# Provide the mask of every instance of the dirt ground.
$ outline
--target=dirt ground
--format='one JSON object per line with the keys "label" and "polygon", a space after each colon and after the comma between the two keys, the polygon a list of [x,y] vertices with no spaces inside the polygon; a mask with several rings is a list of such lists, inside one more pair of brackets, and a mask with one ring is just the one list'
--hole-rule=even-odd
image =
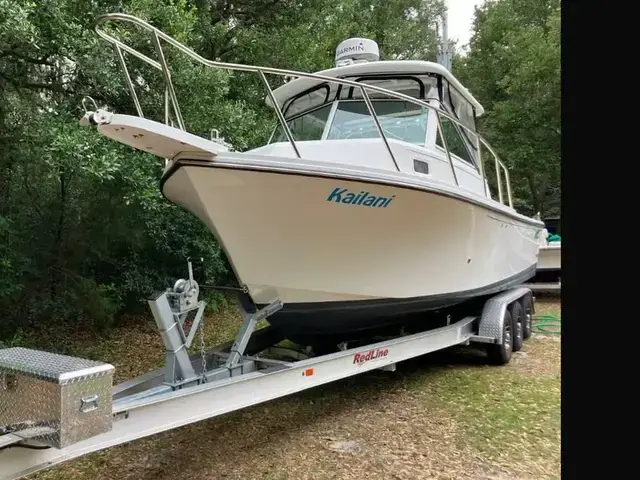
{"label": "dirt ground", "polygon": [[[560,335],[535,334],[507,366],[488,366],[482,353],[457,348],[404,362],[393,372],[374,371],[260,405],[92,454],[33,475],[28,479],[118,479],[155,480],[180,478],[199,479],[399,479],[535,479],[560,478]],[[86,335],[82,354],[116,363],[117,381],[142,373],[162,363],[163,345],[149,322],[137,327],[124,326],[105,339]],[[207,324],[216,324],[215,333],[208,333],[209,339],[227,338],[237,329],[238,321],[229,310],[208,318]],[[560,316],[559,301],[538,299],[536,314]],[[69,345],[78,338],[66,338]]]}

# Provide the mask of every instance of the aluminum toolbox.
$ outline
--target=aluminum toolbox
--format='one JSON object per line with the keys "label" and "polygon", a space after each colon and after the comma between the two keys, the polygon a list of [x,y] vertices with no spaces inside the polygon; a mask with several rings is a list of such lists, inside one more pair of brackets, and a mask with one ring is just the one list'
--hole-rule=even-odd
{"label": "aluminum toolbox", "polygon": [[13,433],[21,437],[36,439],[55,448],[62,448],[88,438],[111,430],[112,420],[112,386],[114,367],[109,364],[36,350],[17,348],[0,349],[0,433]]}

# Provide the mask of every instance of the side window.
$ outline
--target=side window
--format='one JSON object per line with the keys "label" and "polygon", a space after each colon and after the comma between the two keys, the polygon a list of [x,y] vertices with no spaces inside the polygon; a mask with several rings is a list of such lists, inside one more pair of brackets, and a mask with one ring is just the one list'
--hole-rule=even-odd
{"label": "side window", "polygon": [[428,174],[429,174],[429,168],[428,163],[418,160],[414,159],[413,161],[414,165],[414,169],[417,173]]}
{"label": "side window", "polygon": [[[295,141],[301,141],[320,140],[322,136],[331,108],[331,103],[295,118],[287,122]],[[287,141],[287,137],[281,125],[278,125],[277,131],[274,137],[277,142]]]}
{"label": "side window", "polygon": [[436,145],[437,145],[444,149],[444,144],[443,146],[441,135],[444,134],[450,153],[471,164],[474,165],[474,162],[462,138],[455,125],[448,118],[441,116],[443,132],[438,129],[438,134],[436,138]]}
{"label": "side window", "polygon": [[296,98],[285,106],[283,113],[284,113],[285,117],[290,118],[301,113],[317,107],[327,102],[329,93],[329,86],[325,84],[318,87],[306,94]]}
{"label": "side window", "polygon": [[[450,83],[443,79],[444,102],[447,106],[462,123],[473,130],[476,130],[475,120],[473,106],[468,101],[464,99],[456,89],[450,85]],[[463,132],[464,134],[468,132]]]}

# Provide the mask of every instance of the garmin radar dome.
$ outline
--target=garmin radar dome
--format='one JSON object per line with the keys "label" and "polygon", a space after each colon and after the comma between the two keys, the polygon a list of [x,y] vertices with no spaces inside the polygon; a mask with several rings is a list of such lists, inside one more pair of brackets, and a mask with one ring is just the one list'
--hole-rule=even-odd
{"label": "garmin radar dome", "polygon": [[336,47],[335,62],[335,66],[338,67],[357,63],[361,63],[377,61],[379,60],[379,48],[377,43],[373,40],[362,38],[352,38],[343,41]]}

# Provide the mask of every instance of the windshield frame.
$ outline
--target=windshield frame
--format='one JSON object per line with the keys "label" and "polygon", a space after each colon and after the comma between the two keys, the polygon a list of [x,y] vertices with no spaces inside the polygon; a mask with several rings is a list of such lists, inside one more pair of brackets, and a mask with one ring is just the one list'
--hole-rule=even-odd
{"label": "windshield frame", "polygon": [[[316,140],[295,140],[299,141],[323,141],[327,140],[335,119],[340,102],[365,102],[362,98],[353,98],[354,86],[343,91],[343,85],[334,85],[327,82],[323,82],[295,95],[284,103],[284,116],[288,123],[328,105],[332,105],[321,136]],[[368,80],[413,80],[418,84],[419,93],[417,99],[421,100],[446,113],[458,118],[457,112],[451,112],[444,96],[444,88],[452,89],[466,101],[451,83],[440,74],[432,72],[421,72],[423,73],[399,74],[382,73],[378,74],[361,74],[345,76],[339,78],[350,78],[366,85]],[[437,121],[433,120],[435,112],[428,111],[424,142],[420,144],[404,141],[410,145],[426,148],[433,148],[445,151],[435,143],[439,129]],[[324,102],[315,104],[309,109],[297,112],[288,118],[287,115],[296,101],[319,90],[326,90]],[[472,166],[478,169],[476,147],[468,136],[467,132],[455,125],[456,130],[465,138],[465,146],[473,159]],[[278,122],[274,128],[267,144],[286,141],[282,127]],[[429,78],[435,78],[436,82],[428,91],[422,77]],[[401,101],[393,97],[371,98],[371,102],[394,101]],[[477,136],[475,108],[472,107],[475,131]],[[466,165],[470,163],[453,154],[451,155]],[[432,97],[433,92],[437,94],[438,98]],[[379,135],[370,138],[380,138]],[[433,128],[435,135],[431,133]]]}
{"label": "windshield frame", "polygon": [[[321,137],[315,140],[295,140],[298,141],[311,141],[342,140],[340,139],[329,139],[329,134],[334,126],[335,118],[339,108],[340,104],[354,103],[365,104],[364,99],[345,99],[341,100],[336,100],[319,105],[286,119],[288,124],[293,122],[301,117],[309,115],[331,104],[331,106]],[[423,113],[426,125],[421,143],[415,143],[408,140],[395,138],[395,136],[389,132],[384,132],[389,139],[394,139],[406,142],[408,144],[421,147],[426,148],[428,143],[430,123],[430,109],[416,105],[415,106],[428,111]],[[269,140],[268,144],[282,142],[287,140],[286,136],[280,123],[274,129]],[[400,102],[409,103],[407,101],[391,98],[380,98],[371,100],[374,106],[379,103],[386,102]],[[376,135],[371,137],[362,137],[362,139],[367,139],[380,138],[376,129]],[[379,119],[384,118],[384,115],[377,114]],[[432,99],[425,99],[429,102]]]}

